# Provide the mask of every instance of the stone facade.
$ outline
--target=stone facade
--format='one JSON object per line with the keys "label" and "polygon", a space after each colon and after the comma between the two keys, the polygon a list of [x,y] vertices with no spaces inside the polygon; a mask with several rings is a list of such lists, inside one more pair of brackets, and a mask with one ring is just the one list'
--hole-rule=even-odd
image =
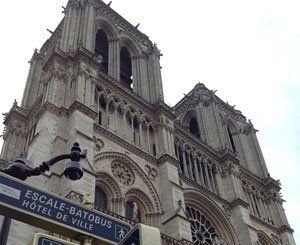
{"label": "stone facade", "polygon": [[[270,177],[256,136],[256,130],[240,111],[224,102],[203,84],[199,83],[180,101],[172,108],[164,103],[158,48],[142,33],[100,0],[70,0],[64,10],[65,16],[52,35],[40,49],[34,52],[21,106],[15,103],[5,118],[4,142],[1,157],[2,166],[24,152],[34,166],[58,154],[68,152],[74,142],[79,142],[81,148],[87,150],[87,158],[83,160],[84,176],[80,181],[70,182],[63,175],[63,164],[54,166],[48,174],[27,180],[32,184],[133,223],[138,221],[161,229],[162,244],[295,244],[282,204],[283,200],[280,194],[280,183]],[[29,244],[37,228],[13,220],[8,244]],[[129,204],[132,204],[132,216],[128,215]],[[98,204],[96,193],[103,197]],[[92,240],[85,243],[91,244]]]}

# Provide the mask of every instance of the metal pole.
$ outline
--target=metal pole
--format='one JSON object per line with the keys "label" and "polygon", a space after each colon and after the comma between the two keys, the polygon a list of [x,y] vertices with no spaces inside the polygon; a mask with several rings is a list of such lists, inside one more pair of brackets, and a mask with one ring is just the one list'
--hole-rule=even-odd
{"label": "metal pole", "polygon": [[11,223],[11,219],[7,217],[4,216],[1,228],[0,237],[0,245],[6,245],[7,243],[10,227]]}

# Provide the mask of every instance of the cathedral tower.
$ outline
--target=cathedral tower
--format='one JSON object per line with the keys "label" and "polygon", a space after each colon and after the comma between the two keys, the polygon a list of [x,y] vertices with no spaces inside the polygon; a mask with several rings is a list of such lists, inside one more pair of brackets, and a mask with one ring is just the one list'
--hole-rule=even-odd
{"label": "cathedral tower", "polygon": [[[64,12],[65,16],[52,35],[39,50],[35,51],[30,62],[30,68],[21,105],[15,103],[5,118],[4,144],[1,155],[3,165],[24,153],[33,166],[60,153],[66,153],[76,141],[87,153],[87,158],[83,160],[84,176],[80,181],[70,182],[64,176],[62,166],[55,166],[49,174],[27,180],[32,184],[80,203],[91,200],[94,208],[132,224],[140,222],[160,229],[162,244],[244,244],[295,244],[282,204],[279,182],[270,177],[256,136],[256,130],[241,112],[224,102],[203,84],[198,84],[172,108],[164,103],[160,63],[160,51],[150,39],[127,21],[101,0],[69,0]],[[20,240],[27,245],[38,228],[14,220],[10,233],[9,244],[16,244]],[[68,237],[74,242],[80,242],[75,237]]]}

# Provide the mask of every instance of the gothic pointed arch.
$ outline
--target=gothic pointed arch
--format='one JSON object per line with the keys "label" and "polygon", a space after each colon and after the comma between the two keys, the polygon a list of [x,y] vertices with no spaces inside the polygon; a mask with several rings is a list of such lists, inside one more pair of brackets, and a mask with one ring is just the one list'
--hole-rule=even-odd
{"label": "gothic pointed arch", "polygon": [[276,244],[267,234],[262,231],[258,231],[257,233],[258,237],[257,245],[276,245]]}
{"label": "gothic pointed arch", "polygon": [[[99,206],[101,208],[107,209],[112,210],[113,200],[117,200],[121,198],[122,197],[121,190],[119,186],[113,178],[113,177],[108,174],[109,173],[102,172],[98,172],[96,173],[95,194],[95,206]],[[97,201],[97,191],[100,196],[104,196],[105,194],[106,202],[106,208],[101,205],[104,205],[100,199],[98,204]]]}
{"label": "gothic pointed arch", "polygon": [[238,127],[235,122],[228,118],[227,118],[225,126],[226,127],[226,131],[229,145],[230,145],[231,149],[235,152],[237,152],[237,143],[235,137],[239,132],[238,129]]}
{"label": "gothic pointed arch", "polygon": [[143,181],[147,187],[148,190],[151,196],[150,197],[153,203],[154,211],[156,213],[162,213],[162,208],[160,199],[158,193],[153,185],[151,181],[145,173],[135,161],[134,161],[126,155],[122,153],[114,152],[102,152],[104,153],[97,154],[95,157],[95,163],[104,159],[109,159],[113,161],[111,162],[116,162],[118,161],[126,164],[131,167],[130,168],[134,170],[134,171]]}
{"label": "gothic pointed arch", "polygon": [[201,138],[200,127],[197,117],[197,115],[195,111],[191,110],[184,115],[182,122],[182,125],[192,134],[196,137],[199,138]]}
{"label": "gothic pointed arch", "polygon": [[100,29],[96,32],[95,49],[95,54],[97,58],[101,63],[101,67],[104,73],[108,74],[108,68],[109,50],[109,44],[107,36],[105,32],[101,29]]}
{"label": "gothic pointed arch", "polygon": [[[191,224],[192,234],[194,243],[199,245],[206,244],[212,244],[218,240],[226,242],[223,244],[238,244],[237,236],[233,228],[225,214],[223,210],[210,198],[196,190],[188,188],[184,190],[184,196],[186,207],[186,214]],[[207,241],[212,243],[204,243]]]}
{"label": "gothic pointed arch", "polygon": [[125,48],[129,51],[130,55],[131,58],[135,58],[136,57],[140,54],[139,49],[129,37],[125,36],[121,36],[120,39],[120,46],[123,47],[127,47]]}
{"label": "gothic pointed arch", "polygon": [[143,191],[136,188],[134,188],[129,190],[128,190],[126,194],[125,195],[125,201],[135,201],[138,205],[141,210],[142,213],[145,214],[150,213],[154,213],[155,211],[150,199],[149,198]]}
{"label": "gothic pointed arch", "polygon": [[[148,196],[141,190],[136,188],[132,188],[134,189],[129,189],[125,195],[125,200],[126,218],[140,222],[146,223],[146,216],[150,214],[154,214],[154,208],[152,203]],[[134,202],[138,209],[134,211]],[[136,212],[135,214],[133,213]]]}
{"label": "gothic pointed arch", "polygon": [[117,38],[117,32],[114,26],[109,23],[109,22],[104,19],[100,19],[100,17],[96,22],[96,33],[99,30],[103,30],[103,31],[106,35],[109,41],[110,40],[116,40]]}

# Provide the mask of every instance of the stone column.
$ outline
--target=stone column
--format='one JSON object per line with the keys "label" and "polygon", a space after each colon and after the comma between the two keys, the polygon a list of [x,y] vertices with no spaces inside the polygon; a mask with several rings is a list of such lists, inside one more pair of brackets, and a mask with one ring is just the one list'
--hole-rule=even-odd
{"label": "stone column", "polygon": [[148,124],[147,127],[147,133],[148,147],[148,152],[151,153],[151,148],[150,133],[150,128]]}
{"label": "stone column", "polygon": [[203,162],[202,163],[202,158],[200,158],[202,157],[198,158],[198,163],[200,164],[198,164],[200,172],[200,182],[203,187],[205,186],[204,177],[204,175],[202,174],[204,174],[202,170],[202,166]]}
{"label": "stone column", "polygon": [[140,146],[143,150],[144,148],[144,141],[143,132],[142,123],[139,119],[139,127],[140,141]]}
{"label": "stone column", "polygon": [[118,39],[110,39],[109,41],[108,39],[109,45],[109,49],[108,66],[108,75],[109,75],[120,82],[120,40]]}
{"label": "stone column", "polygon": [[183,210],[185,209],[184,204],[184,199],[182,187],[179,184],[179,180],[177,168],[175,159],[171,160],[171,158],[160,164],[159,168],[160,182],[160,186],[162,187],[160,191],[161,199],[161,203],[164,211],[162,215],[162,228],[166,233],[166,235],[170,236],[176,239],[180,240],[184,239],[188,241],[192,241],[191,234],[190,224]]}
{"label": "stone column", "polygon": [[208,163],[206,159],[204,159],[204,163],[202,164],[204,164],[205,174],[207,182],[207,186],[206,187],[210,190],[211,190],[211,186],[208,170]]}
{"label": "stone column", "polygon": [[95,34],[95,17],[96,15],[94,6],[87,1],[87,2],[84,8],[84,13],[81,36],[81,42],[84,47],[91,52],[94,52]]}
{"label": "stone column", "polygon": [[196,157],[195,153],[194,155],[193,153],[191,157],[192,159],[192,164],[194,164],[195,177],[195,181],[200,184],[200,179],[198,169]]}
{"label": "stone column", "polygon": [[184,175],[189,178],[189,172],[188,171],[186,157],[185,150],[181,149],[182,154],[183,158],[183,165],[184,171]]}

